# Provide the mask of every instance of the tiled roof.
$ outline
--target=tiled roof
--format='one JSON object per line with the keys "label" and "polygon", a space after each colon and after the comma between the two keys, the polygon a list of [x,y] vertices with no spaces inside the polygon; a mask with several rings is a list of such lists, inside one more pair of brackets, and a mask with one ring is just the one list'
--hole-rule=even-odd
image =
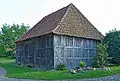
{"label": "tiled roof", "polygon": [[20,39],[17,42],[25,40],[31,38],[36,37],[47,34],[51,33],[61,35],[66,35],[80,37],[94,39],[99,40],[103,39],[104,36],[90,23],[87,19],[73,4],[69,4],[68,6],[61,9],[46,16],[40,21],[32,28]]}

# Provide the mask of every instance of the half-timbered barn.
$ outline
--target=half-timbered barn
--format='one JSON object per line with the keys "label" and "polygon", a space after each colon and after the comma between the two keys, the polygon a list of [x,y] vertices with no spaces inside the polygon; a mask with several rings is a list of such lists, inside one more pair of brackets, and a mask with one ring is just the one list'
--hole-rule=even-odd
{"label": "half-timbered barn", "polygon": [[17,41],[16,42],[16,62],[20,64],[28,65],[32,65],[41,69],[52,69],[56,68],[57,65],[61,63],[65,63],[67,68],[70,68],[78,66],[81,59],[87,63],[87,66],[90,66],[92,64],[93,58],[96,54],[96,45],[103,39],[103,35],[91,24],[88,20],[73,4],[69,4],[69,5],[46,16],[40,21],[32,28],[20,39]]}

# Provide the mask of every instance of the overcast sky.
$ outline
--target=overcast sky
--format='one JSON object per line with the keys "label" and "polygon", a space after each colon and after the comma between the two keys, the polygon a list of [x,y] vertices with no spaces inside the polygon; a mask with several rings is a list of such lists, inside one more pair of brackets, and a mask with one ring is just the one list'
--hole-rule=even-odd
{"label": "overcast sky", "polygon": [[102,34],[104,34],[110,30],[114,29],[115,28],[119,30],[120,30],[120,0],[0,0],[0,27],[5,23],[10,24],[14,24],[12,23],[18,24],[25,23],[27,25],[28,23],[31,27],[33,26],[45,16],[61,8],[66,6],[71,3],[73,3],[87,18]]}

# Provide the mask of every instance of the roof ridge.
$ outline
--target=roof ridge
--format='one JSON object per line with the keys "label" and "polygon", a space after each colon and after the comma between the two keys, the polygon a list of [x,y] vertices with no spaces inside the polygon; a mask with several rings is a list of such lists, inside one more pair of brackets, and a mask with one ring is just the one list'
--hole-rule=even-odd
{"label": "roof ridge", "polygon": [[65,13],[58,24],[52,31],[53,32],[58,28],[59,28],[60,25],[63,21],[67,15],[70,8],[73,4],[71,3],[66,7],[68,7]]}

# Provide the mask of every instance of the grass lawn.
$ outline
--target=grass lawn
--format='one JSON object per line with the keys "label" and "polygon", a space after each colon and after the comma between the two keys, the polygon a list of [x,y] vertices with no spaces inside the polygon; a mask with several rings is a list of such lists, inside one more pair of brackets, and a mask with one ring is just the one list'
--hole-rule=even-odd
{"label": "grass lawn", "polygon": [[7,59],[8,58],[4,59],[6,58],[0,58],[0,65],[6,69],[7,71],[7,75],[5,76],[11,78],[15,78],[30,79],[43,79],[50,80],[65,79],[74,79],[89,78],[93,78],[107,76],[116,74],[120,74],[120,66],[118,66],[110,67],[113,69],[110,71],[102,71],[98,70],[94,71],[88,71],[82,72],[75,74],[68,73],[70,72],[68,70],[62,71],[54,71],[56,72],[48,71],[39,71],[24,67],[16,65],[15,62],[15,60]]}

